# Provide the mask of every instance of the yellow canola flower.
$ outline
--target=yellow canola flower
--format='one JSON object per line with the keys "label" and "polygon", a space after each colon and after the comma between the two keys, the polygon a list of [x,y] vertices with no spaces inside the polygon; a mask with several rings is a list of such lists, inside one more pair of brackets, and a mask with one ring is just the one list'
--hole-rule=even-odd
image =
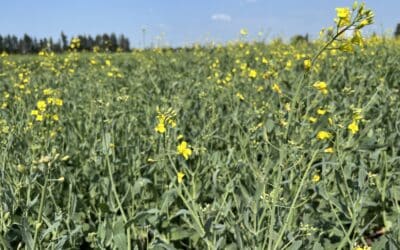
{"label": "yellow canola flower", "polygon": [[310,71],[311,65],[311,60],[310,59],[306,59],[306,61],[305,59],[303,63],[304,65],[304,69],[308,71],[309,69]]}
{"label": "yellow canola flower", "polygon": [[285,69],[288,70],[290,70],[292,67],[292,61],[291,60],[287,61],[287,62],[285,66]]}
{"label": "yellow canola flower", "polygon": [[58,106],[62,106],[63,104],[63,103],[62,99],[50,97],[48,98],[47,99],[47,103],[50,104]]}
{"label": "yellow canola flower", "polygon": [[318,90],[323,94],[325,95],[328,94],[328,88],[326,82],[320,81],[318,81],[314,83],[313,86],[314,88]]}
{"label": "yellow canola flower", "polygon": [[42,112],[45,111],[47,106],[45,101],[41,100],[39,102],[38,100],[36,107],[37,105],[38,110]]}
{"label": "yellow canola flower", "polygon": [[350,25],[351,21],[351,12],[349,8],[345,7],[346,8],[336,8],[337,16],[336,22],[339,27],[343,27],[349,25]]}
{"label": "yellow canola flower", "polygon": [[373,23],[373,20],[371,19],[365,19],[361,21],[360,24],[356,27],[360,29],[368,25]]}
{"label": "yellow canola flower", "polygon": [[251,71],[250,69],[249,76],[251,78],[256,78],[257,76],[257,71],[253,69]]}
{"label": "yellow canola flower", "polygon": [[317,139],[322,140],[326,140],[332,138],[333,135],[329,132],[325,131],[319,131],[317,134]]}
{"label": "yellow canola flower", "polygon": [[321,109],[321,108],[317,110],[317,114],[323,116],[321,115],[325,115],[327,111],[325,109]]}
{"label": "yellow canola flower", "polygon": [[308,119],[310,123],[314,123],[317,122],[317,118],[313,117],[309,117]]}
{"label": "yellow canola flower", "polygon": [[367,246],[357,246],[352,249],[354,250],[371,250],[371,247]]}
{"label": "yellow canola flower", "polygon": [[359,128],[357,123],[354,119],[352,123],[348,125],[348,128],[352,134],[356,134],[359,130]]}
{"label": "yellow canola flower", "polygon": [[354,51],[354,47],[352,43],[350,42],[352,41],[347,41],[341,45],[339,49],[342,51],[347,52],[352,52]]}
{"label": "yellow canola flower", "polygon": [[168,119],[168,124],[173,128],[177,127],[176,126],[176,121],[172,119]]}
{"label": "yellow canola flower", "polygon": [[43,121],[44,118],[43,115],[37,115],[35,120],[38,121]]}
{"label": "yellow canola flower", "polygon": [[54,104],[57,106],[62,106],[63,104],[63,103],[62,99],[56,98]]}
{"label": "yellow canola flower", "polygon": [[360,31],[360,29],[359,31],[358,29],[354,31],[353,36],[351,40],[352,43],[354,44],[362,47],[364,44],[362,35]]}
{"label": "yellow canola flower", "polygon": [[317,183],[319,182],[321,178],[320,179],[320,175],[316,174],[314,174],[312,178],[312,182]]}
{"label": "yellow canola flower", "polygon": [[237,97],[242,101],[246,100],[245,99],[243,95],[239,92],[236,93],[236,97]]}
{"label": "yellow canola flower", "polygon": [[262,63],[264,64],[268,64],[268,60],[264,57],[262,59]]}
{"label": "yellow canola flower", "polygon": [[32,110],[31,113],[32,116],[35,116],[39,115],[39,111],[37,110]]}
{"label": "yellow canola flower", "polygon": [[43,92],[44,95],[52,95],[54,92],[54,90],[50,88],[46,88],[48,89],[44,89]]}
{"label": "yellow canola flower", "polygon": [[333,147],[329,147],[323,150],[325,151],[323,152],[328,153],[334,153],[334,151]]}
{"label": "yellow canola flower", "polygon": [[178,172],[177,175],[177,180],[179,184],[183,183],[183,179],[185,175],[183,172]]}
{"label": "yellow canola flower", "polygon": [[182,155],[187,161],[189,157],[190,156],[192,155],[192,150],[188,147],[188,143],[186,141],[182,141],[177,147],[177,150],[178,154]]}
{"label": "yellow canola flower", "polygon": [[274,83],[272,87],[272,90],[277,93],[280,94],[282,94],[282,91],[280,87],[277,83]]}
{"label": "yellow canola flower", "polygon": [[155,127],[155,131],[161,134],[165,133],[166,131],[166,130],[165,126],[163,122],[161,122]]}

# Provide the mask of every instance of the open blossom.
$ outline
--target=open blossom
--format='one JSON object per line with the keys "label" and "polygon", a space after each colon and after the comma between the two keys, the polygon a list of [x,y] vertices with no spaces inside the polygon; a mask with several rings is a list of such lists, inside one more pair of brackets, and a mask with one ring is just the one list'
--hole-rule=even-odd
{"label": "open blossom", "polygon": [[324,131],[319,131],[317,134],[317,139],[322,140],[326,140],[332,138],[332,134],[330,132]]}
{"label": "open blossom", "polygon": [[177,180],[180,185],[183,181],[183,179],[185,175],[183,172],[178,172],[177,175]]}
{"label": "open blossom", "polygon": [[42,112],[46,110],[47,104],[46,106],[46,102],[41,100],[42,101],[38,101],[36,107],[37,105],[38,110]]}
{"label": "open blossom", "polygon": [[325,95],[328,94],[328,88],[326,82],[320,81],[318,81],[314,83],[313,86],[314,88],[318,90],[323,94]]}
{"label": "open blossom", "polygon": [[249,71],[249,77],[252,78],[256,78],[257,76],[257,71],[253,69]]}
{"label": "open blossom", "polygon": [[163,123],[158,123],[156,127],[155,126],[155,131],[161,134],[166,132],[165,124]]}
{"label": "open blossom", "polygon": [[177,150],[178,154],[182,155],[186,160],[187,160],[192,153],[192,150],[188,147],[188,143],[185,141],[183,141],[177,146]]}
{"label": "open blossom", "polygon": [[348,128],[352,134],[356,134],[359,130],[359,128],[357,123],[354,119],[352,123],[348,125]]}
{"label": "open blossom", "polygon": [[309,70],[311,68],[312,64],[310,59],[306,59],[305,61],[304,59],[304,68],[305,70]]}
{"label": "open blossom", "polygon": [[165,133],[167,128],[167,125],[173,128],[176,127],[176,122],[173,118],[174,115],[175,117],[175,113],[171,110],[169,110],[169,111],[165,113],[161,113],[160,111],[156,111],[158,112],[157,118],[158,122],[155,128],[153,129],[157,132],[161,134]]}
{"label": "open blossom", "polygon": [[327,111],[327,110],[321,108],[317,110],[317,114],[323,116],[321,115],[325,115]]}
{"label": "open blossom", "polygon": [[351,21],[351,12],[349,8],[337,8],[336,7],[337,17],[335,20],[337,24],[339,27],[343,27],[349,25],[350,25]]}
{"label": "open blossom", "polygon": [[312,180],[314,183],[318,183],[319,182],[321,178],[320,175],[316,174],[314,174],[312,178]]}

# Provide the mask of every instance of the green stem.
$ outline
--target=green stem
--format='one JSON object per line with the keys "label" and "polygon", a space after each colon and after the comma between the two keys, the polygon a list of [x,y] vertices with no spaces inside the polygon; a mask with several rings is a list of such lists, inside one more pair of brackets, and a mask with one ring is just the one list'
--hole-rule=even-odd
{"label": "green stem", "polygon": [[281,242],[284,234],[289,223],[291,222],[294,210],[296,206],[297,201],[300,195],[300,193],[303,187],[308,176],[308,174],[319,151],[315,151],[311,158],[311,159],[304,173],[299,186],[296,193],[290,208],[288,214],[286,221],[281,229],[277,240],[273,249],[275,250],[278,249],[279,245]]}
{"label": "green stem", "polygon": [[[128,222],[127,217],[123,209],[122,204],[119,198],[116,188],[115,183],[113,179],[111,166],[109,158],[108,153],[106,153],[106,160],[109,177],[113,194],[117,203],[119,209],[123,218],[124,222],[126,223]],[[127,249],[130,250],[131,248],[131,241],[130,232],[130,228],[129,226],[126,230],[127,236]]]}
{"label": "green stem", "polygon": [[44,204],[45,197],[45,193],[47,189],[48,181],[48,174],[47,169],[44,178],[45,176],[45,181],[43,187],[42,185],[41,196],[40,204],[39,208],[38,217],[35,227],[35,232],[33,241],[33,245],[32,249],[35,249],[36,244],[38,235],[42,222],[42,216]]}
{"label": "green stem", "polygon": [[[340,250],[344,247],[347,242],[347,240],[350,240],[350,235],[356,225],[357,220],[356,219],[356,215],[354,215],[352,219],[352,222],[350,227],[345,236],[340,243],[337,249]],[[351,247],[351,246],[352,245],[348,246]]]}
{"label": "green stem", "polygon": [[[293,118],[293,113],[294,111],[296,107],[300,97],[300,93],[303,86],[304,79],[305,79],[308,72],[305,72],[302,76],[297,85],[295,91],[295,93],[292,99],[291,104],[290,106],[293,111],[289,112],[287,129],[286,129],[284,138],[288,139],[288,136],[292,122]],[[311,61],[311,65],[314,65],[315,62],[323,52],[324,51],[340,36],[346,31],[354,24],[352,22],[352,24],[344,28],[336,33],[337,34],[330,39],[318,52],[312,59]]]}

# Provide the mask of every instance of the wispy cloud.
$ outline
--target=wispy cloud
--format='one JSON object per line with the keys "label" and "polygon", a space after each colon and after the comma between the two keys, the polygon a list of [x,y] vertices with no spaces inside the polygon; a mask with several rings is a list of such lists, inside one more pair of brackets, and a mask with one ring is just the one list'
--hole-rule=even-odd
{"label": "wispy cloud", "polygon": [[230,22],[232,19],[230,15],[223,13],[216,13],[218,14],[213,14],[211,17],[212,20],[217,21]]}

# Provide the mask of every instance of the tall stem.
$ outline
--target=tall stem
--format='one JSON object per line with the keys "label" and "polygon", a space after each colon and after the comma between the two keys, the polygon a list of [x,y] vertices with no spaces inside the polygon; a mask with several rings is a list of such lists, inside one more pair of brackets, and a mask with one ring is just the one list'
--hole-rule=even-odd
{"label": "tall stem", "polygon": [[301,191],[303,187],[308,176],[308,174],[319,151],[315,151],[311,158],[311,159],[304,173],[299,186],[297,190],[294,198],[291,205],[285,222],[283,226],[280,230],[280,232],[277,240],[273,249],[275,250],[278,249],[280,243],[281,243],[283,235],[285,232],[288,225],[291,221],[295,207]]}
{"label": "tall stem", "polygon": [[41,197],[38,215],[38,218],[35,227],[35,231],[32,249],[35,249],[36,244],[38,235],[42,222],[42,215],[43,211],[44,203],[48,182],[48,173],[47,168],[45,174],[45,179],[44,183],[42,187],[41,193]]}
{"label": "tall stem", "polygon": [[[115,183],[113,179],[111,166],[108,154],[106,151],[106,159],[108,172],[112,190],[113,194],[124,221],[126,223],[128,222],[127,217],[123,209],[122,204],[119,198],[116,188]],[[130,231],[130,227],[127,227],[126,231],[127,235],[127,249],[130,250],[131,248],[131,242]]]}

